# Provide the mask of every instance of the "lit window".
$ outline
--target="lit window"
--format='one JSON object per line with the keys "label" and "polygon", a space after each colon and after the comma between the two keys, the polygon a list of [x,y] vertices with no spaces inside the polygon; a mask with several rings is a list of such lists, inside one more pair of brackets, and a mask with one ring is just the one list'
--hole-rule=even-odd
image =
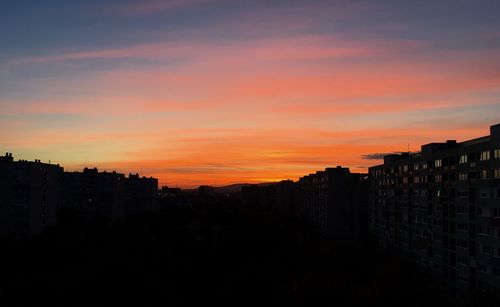
{"label": "lit window", "polygon": [[414,169],[417,170],[419,170],[419,164],[417,163],[414,164]]}
{"label": "lit window", "polygon": [[442,175],[438,174],[440,175],[436,175],[435,178],[435,182],[442,182]]}
{"label": "lit window", "polygon": [[494,172],[494,178],[496,179],[500,179],[500,169],[495,169]]}
{"label": "lit window", "polygon": [[494,156],[496,159],[500,158],[500,149],[495,149],[494,152]]}
{"label": "lit window", "polygon": [[490,151],[484,151],[482,152],[481,153],[480,160],[483,161],[489,160],[490,158]]}
{"label": "lit window", "polygon": [[488,171],[486,170],[482,170],[481,173],[481,179],[488,179]]}
{"label": "lit window", "polygon": [[442,160],[440,159],[436,160],[435,161],[435,167],[437,168],[442,166]]}
{"label": "lit window", "polygon": [[461,154],[460,159],[459,163],[461,164],[464,164],[468,162],[468,156],[466,155],[462,155]]}
{"label": "lit window", "polygon": [[459,176],[459,180],[462,181],[467,181],[468,177],[468,174],[466,173],[460,173]]}

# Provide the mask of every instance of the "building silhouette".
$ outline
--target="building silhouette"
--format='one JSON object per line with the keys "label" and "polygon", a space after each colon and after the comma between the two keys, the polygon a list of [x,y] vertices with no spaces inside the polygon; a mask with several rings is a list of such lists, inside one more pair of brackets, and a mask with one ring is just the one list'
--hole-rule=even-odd
{"label": "building silhouette", "polygon": [[141,177],[137,174],[128,176],[115,172],[100,172],[95,168],[91,169],[86,168],[81,172],[64,172],[63,168],[58,165],[43,163],[39,160],[31,161],[22,160],[14,161],[12,154],[8,153],[0,159],[0,235],[23,237],[41,234],[46,227],[56,224],[59,211],[68,209],[76,213],[79,218],[87,221],[96,219],[115,220],[142,214],[148,211],[155,211],[158,207],[158,179]]}
{"label": "building silhouette", "polygon": [[125,178],[125,192],[124,213],[125,217],[130,217],[142,214],[148,211],[156,211],[158,208],[158,179],[150,177],[141,177],[137,174],[129,174],[128,178]]}
{"label": "building silhouette", "polygon": [[368,174],[351,173],[348,168],[339,167],[329,168],[300,178],[297,183],[290,180],[285,180],[272,185],[250,185],[242,187],[242,195],[243,203],[277,210],[286,215],[295,217],[317,227],[320,234],[326,237],[332,237],[346,239],[366,237],[368,230]]}
{"label": "building silhouette", "polygon": [[302,217],[307,221],[317,226],[322,234],[329,237],[334,237],[346,239],[353,238],[358,238],[366,235],[367,231],[368,193],[368,182],[366,174],[351,173],[349,169],[338,166],[335,168],[329,168],[300,178],[297,184],[298,193],[297,214]]}
{"label": "building silhouette", "polygon": [[86,219],[90,219],[97,218],[102,219],[117,220],[125,217],[124,205],[125,199],[125,175],[114,172],[99,172],[97,168],[90,169],[86,168],[81,172],[68,172],[64,173],[63,188],[63,198],[62,207],[75,210],[78,214]]}
{"label": "building silhouette", "polygon": [[202,185],[198,187],[198,196],[205,197],[210,197],[214,196],[215,192],[214,188],[215,187],[206,185]]}
{"label": "building silhouette", "polygon": [[253,206],[270,209],[276,209],[276,196],[277,198],[276,189],[276,184],[251,184],[249,185],[242,186],[241,191],[241,195],[243,204]]}
{"label": "building silhouette", "polygon": [[56,223],[56,219],[58,207],[60,200],[60,183],[63,173],[63,168],[58,165],[43,163],[39,160],[31,161],[20,160],[15,162],[11,154],[7,153],[4,157],[0,157],[0,234],[7,236],[30,236],[40,234],[46,227]]}
{"label": "building silhouette", "polygon": [[490,135],[459,143],[452,141],[423,145],[419,153],[406,153],[385,156],[383,164],[369,169],[371,193],[370,216],[372,230],[383,246],[394,247],[414,257],[420,264],[429,268],[446,281],[452,294],[471,290],[500,291],[500,125],[491,126]]}
{"label": "building silhouette", "polygon": [[131,174],[127,177],[123,174],[115,172],[100,172],[95,168],[92,169],[86,168],[81,172],[68,172],[64,173],[62,207],[76,210],[83,218],[92,219],[96,218],[110,220],[117,220],[143,214],[148,211],[155,211],[158,207],[158,179],[150,177],[141,177],[137,174]]}

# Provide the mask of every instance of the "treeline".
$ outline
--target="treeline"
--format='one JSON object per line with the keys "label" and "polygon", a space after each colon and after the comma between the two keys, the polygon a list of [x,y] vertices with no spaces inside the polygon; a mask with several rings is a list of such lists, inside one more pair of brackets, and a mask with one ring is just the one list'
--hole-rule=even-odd
{"label": "treeline", "polygon": [[61,212],[58,224],[40,236],[21,240],[2,240],[0,258],[0,305],[83,305],[135,303],[145,305],[184,305],[218,303],[238,305],[275,303],[293,305],[310,305],[320,303],[335,306],[396,304],[404,306],[450,305],[439,284],[404,258],[379,249],[373,243],[355,244],[321,239],[313,228],[262,208],[243,207],[235,200],[229,198],[214,204],[185,207],[174,207],[117,222],[102,221],[84,222],[69,210]]}

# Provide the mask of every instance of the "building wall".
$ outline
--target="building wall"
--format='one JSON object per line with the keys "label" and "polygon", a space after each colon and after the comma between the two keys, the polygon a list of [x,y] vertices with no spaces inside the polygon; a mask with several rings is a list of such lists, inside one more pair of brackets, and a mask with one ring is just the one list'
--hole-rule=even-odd
{"label": "building wall", "polygon": [[350,238],[359,238],[366,234],[365,227],[367,223],[368,194],[363,186],[367,186],[366,175],[356,174],[350,173],[348,168],[336,167],[338,168],[331,168],[303,177],[299,180],[297,214],[308,222],[317,226],[322,234],[329,237]]}
{"label": "building wall", "polygon": [[60,181],[63,173],[63,169],[57,165],[46,164],[39,161],[32,162],[26,161],[14,161],[11,155],[8,154],[4,157],[0,157],[0,206],[0,233],[4,235],[29,236],[40,234],[46,227],[56,223],[57,210],[60,199]]}
{"label": "building wall", "polygon": [[139,177],[139,175],[129,174],[129,178],[125,178],[125,202],[124,211],[125,217],[129,217],[142,214],[148,211],[155,211],[158,207],[158,180],[154,178]]}
{"label": "building wall", "polygon": [[76,210],[81,216],[88,219],[95,218],[100,218],[114,220],[120,219],[124,217],[125,188],[125,175],[114,172],[100,172],[96,169],[86,169],[81,172],[67,172],[64,174],[63,187],[63,196],[62,207]]}
{"label": "building wall", "polygon": [[423,145],[420,153],[385,156],[383,165],[370,168],[370,223],[372,230],[382,245],[395,247],[415,257],[417,262],[430,268],[450,284],[450,292],[461,292],[471,289],[500,289],[500,159],[498,151],[500,147],[500,132],[497,126],[492,126],[490,136],[461,143],[453,141]]}

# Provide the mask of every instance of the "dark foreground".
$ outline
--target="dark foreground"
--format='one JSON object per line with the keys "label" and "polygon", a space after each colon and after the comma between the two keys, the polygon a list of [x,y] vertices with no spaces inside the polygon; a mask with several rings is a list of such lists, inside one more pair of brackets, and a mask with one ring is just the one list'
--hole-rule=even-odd
{"label": "dark foreground", "polygon": [[429,276],[401,258],[387,253],[367,243],[360,246],[344,242],[331,242],[317,238],[313,229],[262,209],[248,208],[220,203],[208,205],[199,205],[192,208],[174,208],[119,223],[84,223],[69,211],[62,215],[60,224],[40,237],[21,241],[3,240],[0,258],[0,305],[83,305],[137,303],[141,305],[176,305],[220,303],[239,305],[276,303],[292,305],[308,305],[322,302],[326,305],[338,306],[360,304],[367,306],[394,304],[402,306],[446,306],[450,304],[440,288]]}

